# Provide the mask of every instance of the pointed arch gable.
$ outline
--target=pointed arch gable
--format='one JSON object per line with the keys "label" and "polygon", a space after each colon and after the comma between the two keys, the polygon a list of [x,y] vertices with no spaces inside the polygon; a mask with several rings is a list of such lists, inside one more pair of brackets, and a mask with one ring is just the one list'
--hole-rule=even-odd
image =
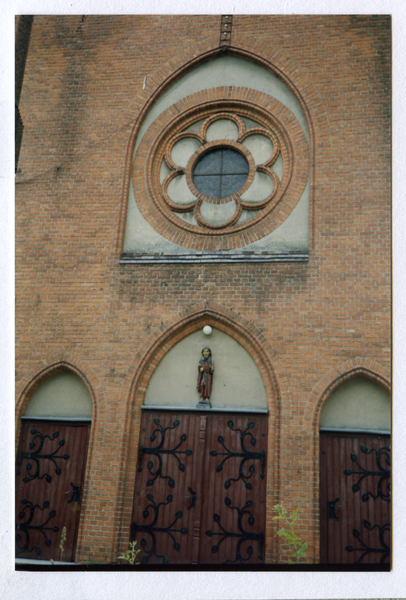
{"label": "pointed arch gable", "polygon": [[[129,532],[139,439],[139,432],[141,416],[141,408],[151,377],[164,355],[178,342],[205,325],[215,327],[230,335],[246,349],[254,360],[262,376],[268,396],[269,410],[268,451],[272,458],[268,466],[269,472],[267,481],[268,493],[276,496],[278,492],[274,484],[278,479],[279,449],[277,445],[280,437],[277,433],[280,423],[280,416],[282,400],[282,390],[285,397],[284,403],[290,405],[288,397],[288,386],[282,373],[276,352],[264,335],[251,321],[229,308],[210,301],[204,301],[188,307],[159,326],[149,337],[136,354],[123,384],[120,403],[126,404],[120,463],[122,496],[118,503],[116,529],[122,547],[126,546]],[[272,537],[269,529],[267,536],[270,545]]]}
{"label": "pointed arch gable", "polygon": [[280,384],[281,375],[276,375],[275,366],[278,362],[276,352],[260,330],[248,319],[231,309],[210,301],[204,301],[185,309],[158,327],[149,337],[136,354],[123,384],[122,401],[132,403],[134,409],[138,411],[145,397],[145,393],[152,375],[163,356],[179,341],[206,324],[216,327],[230,335],[248,351],[257,365],[264,380],[268,398],[275,397],[275,407],[268,407],[275,412],[280,410],[279,405],[282,389],[286,390],[287,386]]}
{"label": "pointed arch gable", "polygon": [[381,365],[374,360],[361,357],[357,357],[346,361],[328,371],[319,381],[313,389],[307,401],[303,419],[303,426],[311,429],[317,437],[321,414],[326,401],[333,391],[346,381],[358,376],[363,376],[375,382],[389,392],[391,391],[390,376],[390,369]]}
{"label": "pointed arch gable", "polygon": [[[311,433],[312,439],[314,463],[315,467],[313,470],[311,486],[315,490],[320,490],[320,437],[319,428],[321,415],[325,404],[332,392],[345,382],[357,376],[363,376],[379,385],[389,392],[391,391],[391,385],[390,381],[391,375],[390,368],[382,366],[374,360],[363,357],[358,357],[348,360],[332,368],[326,373],[325,373],[314,387],[307,400],[306,406],[303,418],[303,427],[308,429]],[[320,550],[320,520],[316,518],[317,528],[314,533],[314,545],[318,555]]]}
{"label": "pointed arch gable", "polygon": [[[330,134],[327,116],[319,96],[305,72],[288,57],[264,44],[241,35],[235,35],[230,46],[226,47],[228,53],[255,62],[276,74],[294,95],[300,104],[307,121],[311,142],[311,197],[315,182],[315,175],[314,168],[316,147],[323,148],[323,152],[329,152],[330,145]],[[154,103],[163,92],[183,74],[213,57],[220,52],[218,45],[218,38],[213,36],[186,49],[170,60],[147,79],[145,89],[141,90],[135,99],[132,110],[125,116],[127,122],[134,122],[128,141],[124,167],[124,174],[120,206],[116,249],[117,253],[121,253],[124,240],[127,205],[131,175],[132,158],[137,137],[143,122],[148,112]],[[313,221],[312,208],[311,209],[311,222]],[[312,247],[313,242],[311,237],[310,242]]]}
{"label": "pointed arch gable", "polygon": [[103,388],[92,368],[82,359],[70,353],[64,352],[60,352],[52,355],[42,360],[32,367],[16,385],[16,426],[17,426],[26,409],[31,398],[35,390],[51,375],[61,370],[66,369],[74,373],[83,381],[87,388],[92,402],[92,419],[93,424],[97,418],[97,410],[98,404],[104,396]]}
{"label": "pointed arch gable", "polygon": [[85,537],[85,533],[89,525],[90,514],[91,508],[87,500],[91,495],[91,473],[93,469],[95,450],[95,442],[97,433],[99,406],[104,400],[104,389],[94,371],[86,361],[70,352],[58,352],[40,361],[29,370],[16,386],[16,420],[15,424],[16,432],[16,452],[17,452],[21,428],[21,419],[35,390],[51,375],[61,370],[69,370],[79,377],[87,387],[92,403],[92,419],[88,444],[86,467],[82,500],[82,506],[76,544],[77,557],[81,555]]}
{"label": "pointed arch gable", "polygon": [[[323,408],[330,394],[342,384],[352,378],[359,376],[363,376],[377,383],[390,392],[391,388],[390,381],[390,369],[381,365],[374,360],[363,357],[357,357],[348,360],[332,368],[320,378],[308,397],[303,415],[302,428],[310,433],[312,440],[312,451],[314,468],[312,473],[310,486],[315,490],[320,489],[320,480],[319,463],[320,459],[319,428],[320,419]],[[316,557],[319,553],[320,537],[319,525],[320,527],[320,522],[316,519],[317,527],[314,531],[313,542]]]}

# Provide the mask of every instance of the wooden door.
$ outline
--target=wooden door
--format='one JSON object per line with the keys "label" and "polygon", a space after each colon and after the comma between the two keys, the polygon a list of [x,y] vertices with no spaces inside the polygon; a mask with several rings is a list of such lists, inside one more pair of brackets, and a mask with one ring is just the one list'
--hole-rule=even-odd
{"label": "wooden door", "polygon": [[321,433],[320,469],[321,491],[320,495],[321,551],[321,562],[328,564],[365,564],[388,563],[390,559],[390,532],[391,516],[390,493],[390,437],[382,435],[329,433]]}
{"label": "wooden door", "polygon": [[201,498],[197,498],[197,488],[201,473],[201,466],[196,459],[199,455],[199,436],[200,420],[193,415],[150,411],[142,414],[138,466],[132,518],[132,539],[137,539],[137,548],[142,548],[142,562],[151,564],[158,563],[166,563],[184,564],[192,561],[193,551],[193,536],[196,505],[200,508]]}
{"label": "wooden door", "polygon": [[137,548],[143,549],[139,557],[143,563],[214,564],[236,562],[253,564],[263,561],[265,524],[267,420],[266,416],[241,415],[237,417],[218,414],[175,413],[150,411],[142,414],[138,470],[132,517],[132,539],[137,540]]}
{"label": "wooden door", "polygon": [[[86,460],[89,425],[72,422],[56,422],[32,420],[23,420],[17,456],[16,479],[16,558],[50,559],[74,562],[75,549]],[[63,545],[62,557],[60,547],[62,531],[66,527],[66,540]]]}
{"label": "wooden door", "polygon": [[266,480],[267,417],[249,416],[232,416],[222,415],[209,418],[206,440],[203,489],[202,532],[201,531],[199,563],[261,563],[264,559],[266,492]]}

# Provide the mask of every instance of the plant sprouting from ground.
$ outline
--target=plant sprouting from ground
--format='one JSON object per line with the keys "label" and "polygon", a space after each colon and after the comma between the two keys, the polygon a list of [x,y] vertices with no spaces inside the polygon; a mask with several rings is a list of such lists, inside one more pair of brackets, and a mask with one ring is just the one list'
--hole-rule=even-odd
{"label": "plant sprouting from ground", "polygon": [[133,565],[137,565],[141,563],[137,562],[136,564],[135,560],[138,554],[141,550],[139,549],[136,550],[135,547],[137,543],[138,542],[134,541],[129,543],[130,549],[126,551],[126,553],[119,556],[118,555],[118,559],[121,559],[127,561],[127,563]]}
{"label": "plant sprouting from ground", "polygon": [[[292,552],[289,564],[299,563],[302,559],[306,559],[307,542],[302,542],[299,536],[297,536],[294,530],[295,523],[297,519],[299,511],[299,508],[295,509],[289,517],[287,510],[280,504],[273,506],[273,510],[277,512],[277,516],[273,517],[273,521],[281,521],[288,527],[283,527],[277,531],[277,535],[285,540]],[[310,561],[304,560],[307,564]]]}
{"label": "plant sprouting from ground", "polygon": [[[64,526],[61,533],[61,539],[59,547],[60,551],[60,562],[62,562],[62,558],[63,554],[64,544],[66,540],[66,527]],[[50,561],[54,566],[55,564],[55,563],[53,559],[50,559]]]}
{"label": "plant sprouting from ground", "polygon": [[62,530],[61,536],[60,547],[59,545],[60,551],[60,560],[62,563],[62,557],[64,548],[64,544],[66,540],[66,527],[64,526]]}

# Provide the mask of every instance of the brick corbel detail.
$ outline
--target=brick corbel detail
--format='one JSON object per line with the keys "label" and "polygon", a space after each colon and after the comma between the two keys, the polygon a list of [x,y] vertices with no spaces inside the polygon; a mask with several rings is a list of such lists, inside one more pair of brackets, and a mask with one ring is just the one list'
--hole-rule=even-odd
{"label": "brick corbel detail", "polygon": [[269,499],[274,495],[275,503],[269,502],[269,510],[267,515],[266,548],[266,561],[270,561],[273,554],[273,542],[271,514],[271,506],[277,502],[278,492],[276,485],[279,480],[279,451],[278,447],[282,398],[281,390],[284,391],[283,404],[289,404],[288,384],[279,363],[276,352],[264,335],[252,322],[231,309],[210,301],[203,301],[185,309],[168,320],[155,330],[137,352],[123,384],[120,404],[126,405],[120,463],[121,477],[120,492],[118,500],[116,529],[121,551],[127,548],[131,517],[136,471],[141,413],[141,407],[152,375],[164,355],[178,342],[195,331],[208,324],[228,334],[241,344],[249,353],[255,362],[262,376],[268,396],[269,410],[268,454],[274,458],[268,464],[267,491]]}

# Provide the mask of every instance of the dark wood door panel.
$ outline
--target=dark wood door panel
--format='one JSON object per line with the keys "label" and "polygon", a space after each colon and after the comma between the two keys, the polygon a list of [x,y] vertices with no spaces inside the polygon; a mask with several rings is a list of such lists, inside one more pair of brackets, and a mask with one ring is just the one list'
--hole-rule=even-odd
{"label": "dark wood door panel", "polygon": [[191,561],[193,550],[193,532],[198,502],[197,495],[197,482],[200,473],[198,464],[195,460],[199,444],[200,421],[195,419],[193,415],[187,414],[147,412],[142,415],[138,468],[132,518],[132,539],[137,540],[137,548],[142,548],[142,553],[138,556],[143,563],[153,564],[166,563],[185,564]]}
{"label": "dark wood door panel", "polygon": [[200,542],[199,563],[245,562],[250,563],[262,562],[264,548],[266,493],[265,474],[266,470],[267,418],[248,415],[235,416],[223,415],[211,415],[208,424],[206,440],[204,471],[202,523]]}
{"label": "dark wood door panel", "polygon": [[143,563],[167,563],[184,564],[238,562],[256,563],[263,561],[265,521],[267,418],[247,415],[234,416],[204,413],[151,412],[142,414],[138,468],[132,518],[132,537],[142,551],[139,557]]}
{"label": "dark wood door panel", "polygon": [[389,499],[390,463],[389,436],[367,435],[324,435],[321,440],[321,561],[330,564],[340,564],[353,563],[372,564],[389,561],[391,510]]}
{"label": "dark wood door panel", "polygon": [[22,426],[17,457],[16,480],[16,556],[20,558],[35,558],[61,560],[60,547],[62,528],[66,527],[66,536],[62,556],[63,561],[73,562],[80,512],[80,503],[83,484],[86,460],[88,433],[88,425],[80,425],[62,422],[41,421],[24,421]]}

